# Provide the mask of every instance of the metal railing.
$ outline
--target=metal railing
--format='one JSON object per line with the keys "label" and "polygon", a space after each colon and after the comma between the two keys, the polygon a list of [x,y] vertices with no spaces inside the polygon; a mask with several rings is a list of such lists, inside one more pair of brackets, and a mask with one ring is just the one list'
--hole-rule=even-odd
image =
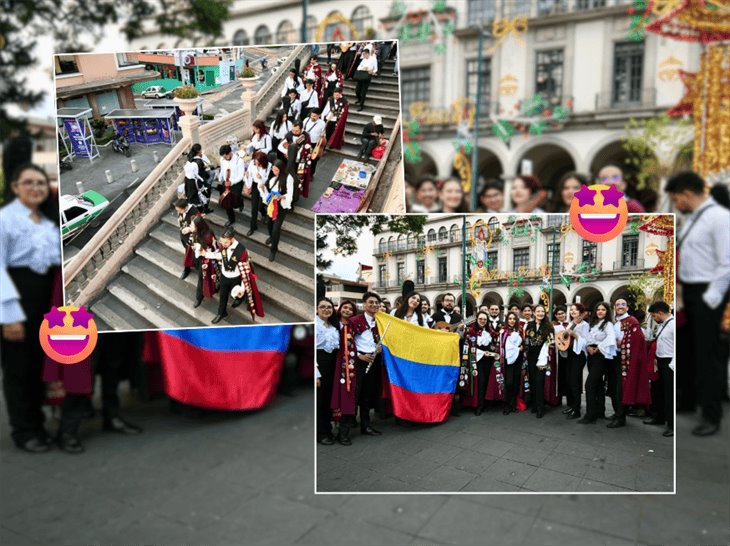
{"label": "metal railing", "polygon": [[281,99],[280,93],[285,79],[290,69],[294,66],[297,59],[299,59],[303,68],[311,55],[311,50],[309,45],[300,45],[295,47],[292,52],[282,64],[278,65],[276,76],[270,79],[257,91],[254,108],[252,114],[252,119],[256,119],[262,115],[267,115],[272,110]]}
{"label": "metal railing", "polygon": [[359,213],[367,211],[373,199],[376,190],[390,157],[391,152],[396,142],[396,138],[400,138],[399,134],[401,127],[401,114],[399,113],[397,120],[389,136],[388,144],[375,172],[364,194],[357,212]]}

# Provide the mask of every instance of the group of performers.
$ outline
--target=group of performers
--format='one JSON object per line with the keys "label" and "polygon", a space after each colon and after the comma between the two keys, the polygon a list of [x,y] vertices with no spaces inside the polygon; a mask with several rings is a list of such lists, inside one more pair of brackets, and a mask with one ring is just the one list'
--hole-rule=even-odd
{"label": "group of performers", "polygon": [[[566,406],[561,412],[567,417],[587,426],[605,418],[609,429],[625,427],[627,415],[637,414],[640,409],[649,410],[645,424],[664,426],[663,437],[673,437],[674,318],[667,303],[660,301],[650,305],[649,311],[657,326],[650,343],[638,320],[629,314],[626,300],[620,299],[613,305],[601,301],[589,312],[581,303],[555,307],[552,322],[544,305],[513,306],[503,315],[499,305],[482,306],[473,320],[465,321],[456,308],[453,294],[444,295],[440,309],[430,315],[428,301],[409,286],[390,313],[397,317],[424,327],[460,333],[461,339],[461,365],[451,415],[459,415],[459,406],[472,407],[477,417],[491,407],[500,407],[504,415],[529,409],[541,420],[550,407],[560,407],[565,396]],[[369,292],[363,297],[364,313],[358,314],[355,302],[344,301],[337,310],[328,298],[319,298],[316,317],[317,359],[320,387],[318,401],[318,441],[326,446],[338,441],[344,445],[351,445],[350,433],[359,407],[361,433],[365,435],[381,434],[371,425],[370,410],[377,406],[380,392],[387,399],[388,382],[379,346],[380,336],[374,317],[375,313],[388,310],[377,293]],[[605,412],[607,394],[611,399],[614,415],[607,417]],[[332,420],[340,422],[338,436],[333,433]],[[585,386],[585,415],[581,413]],[[583,379],[586,366],[588,371],[584,384]],[[412,425],[399,419],[399,424]]]}
{"label": "group of performers", "polygon": [[184,259],[184,269],[180,279],[185,279],[194,267],[197,272],[197,286],[193,308],[199,307],[205,298],[212,298],[219,292],[218,310],[211,323],[216,324],[228,315],[227,309],[229,296],[233,299],[232,308],[237,307],[245,302],[252,318],[265,316],[257,284],[252,262],[243,244],[236,239],[236,234],[232,226],[225,227],[221,237],[217,238],[201,211],[184,199],[178,199],[175,204],[180,230],[180,240],[185,250]]}

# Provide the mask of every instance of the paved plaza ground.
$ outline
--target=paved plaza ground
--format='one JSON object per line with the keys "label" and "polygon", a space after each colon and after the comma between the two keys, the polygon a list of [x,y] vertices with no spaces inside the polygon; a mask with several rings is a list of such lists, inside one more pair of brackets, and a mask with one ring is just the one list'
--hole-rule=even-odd
{"label": "paved plaza ground", "polygon": [[[374,422],[373,426],[384,433],[379,437],[355,436],[351,447],[317,445],[318,491],[441,492],[503,492],[524,491],[547,492],[668,492],[673,490],[673,439],[662,437],[663,427],[643,425],[640,418],[628,418],[626,428],[607,430],[605,419],[591,425],[577,424],[575,420],[567,420],[558,407],[548,411],[542,420],[528,411],[504,416],[498,406],[477,417],[469,409],[439,425],[420,425],[410,428],[397,425],[393,418]],[[358,471],[351,470],[354,461]]]}
{"label": "paved plaza ground", "polygon": [[[144,435],[129,438],[102,433],[97,420],[87,422],[81,434],[88,451],[81,455],[67,455],[57,451],[37,456],[23,454],[11,446],[4,410],[0,426],[0,481],[3,493],[0,502],[0,543],[4,545],[31,544],[147,543],[152,544],[578,544],[727,544],[728,518],[728,433],[700,440],[688,434],[695,420],[683,415],[678,422],[678,494],[616,496],[550,495],[313,495],[313,396],[303,387],[293,397],[279,396],[267,410],[245,414],[215,415],[193,419],[170,414],[164,399],[149,403],[123,402],[127,418],[145,427]],[[356,436],[348,471],[354,484],[362,473],[363,457],[356,454],[366,442]],[[633,435],[640,426],[632,421],[623,434]],[[565,453],[565,464],[582,458],[576,453]],[[390,441],[396,436],[390,430],[381,440]],[[608,457],[604,465],[621,463]],[[375,442],[367,442],[379,457]],[[472,418],[463,416],[457,422],[466,423]],[[516,437],[501,441],[516,444]]]}

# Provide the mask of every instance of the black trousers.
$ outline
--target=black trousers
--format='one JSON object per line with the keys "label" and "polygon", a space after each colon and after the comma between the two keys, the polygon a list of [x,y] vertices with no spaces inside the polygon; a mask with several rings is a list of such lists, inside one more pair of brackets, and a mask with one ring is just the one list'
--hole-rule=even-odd
{"label": "black trousers", "polygon": [[582,353],[576,355],[572,348],[568,350],[568,364],[567,368],[568,390],[568,406],[572,408],[575,412],[580,412],[581,404],[583,369],[586,363],[586,356]]}
{"label": "black trousers", "polygon": [[521,358],[518,358],[516,362],[510,365],[503,366],[504,382],[504,400],[506,405],[511,409],[515,409],[516,405],[516,400],[520,385],[521,369]]}
{"label": "black trousers", "polygon": [[[237,208],[242,211],[244,202],[242,197],[243,183],[239,183],[230,185],[230,190],[233,194],[237,196],[237,200],[239,204]],[[226,209],[227,218],[232,223],[235,222],[235,208]]]}
{"label": "black trousers", "polygon": [[53,277],[51,272],[44,275],[40,275],[27,268],[16,268],[8,267],[8,272],[20,296],[20,303],[26,317],[24,322],[25,336],[23,341],[13,342],[0,338],[0,357],[3,374],[3,386],[12,437],[16,445],[20,446],[35,437],[45,437],[46,433],[43,426],[44,418],[42,407],[45,396],[45,387],[41,379],[44,354],[38,338],[38,331],[44,319],[43,315],[49,311],[51,300]]}
{"label": "black trousers", "polygon": [[716,424],[720,422],[722,417],[721,403],[724,390],[727,386],[722,383],[724,379],[723,366],[727,366],[727,361],[722,362],[722,355],[724,351],[721,345],[720,326],[724,306],[720,305],[717,309],[712,309],[702,300],[702,295],[707,288],[708,284],[693,284],[683,283],[683,295],[692,341],[692,353],[696,374],[696,381],[695,385],[697,396],[702,412],[703,419]]}
{"label": "black trousers", "polygon": [[203,300],[203,281],[202,258],[195,258],[195,267],[197,271],[197,280],[196,293],[195,295],[196,301]]}
{"label": "black trousers", "polygon": [[317,437],[332,436],[332,418],[331,401],[337,352],[329,353],[318,348],[317,353],[317,363],[319,371],[321,375],[320,382],[320,387],[317,393]]}
{"label": "black trousers", "polygon": [[556,351],[557,367],[557,375],[558,397],[561,405],[562,403],[562,398],[565,397],[567,402],[569,393],[567,376],[568,368],[568,357],[560,356],[559,351]]}
{"label": "black trousers", "polygon": [[537,359],[539,355],[539,350],[535,355],[530,354],[528,358],[528,371],[531,393],[531,398],[534,408],[544,412],[545,404],[544,388],[545,372],[537,367]]}
{"label": "black trousers", "polygon": [[369,426],[371,422],[370,415],[370,410],[375,408],[378,395],[377,391],[378,383],[378,376],[377,372],[382,365],[382,357],[378,355],[370,368],[370,372],[365,373],[369,363],[356,359],[356,377],[357,383],[356,387],[357,403],[360,415],[360,427],[362,431]]}
{"label": "black trousers", "polygon": [[257,185],[254,183],[251,190],[251,215],[249,227],[252,230],[256,230],[258,226],[258,218],[262,204],[262,199]]}
{"label": "black trousers", "polygon": [[605,410],[605,393],[604,376],[606,372],[607,362],[603,354],[600,351],[587,357],[588,375],[585,383],[586,401],[586,417],[589,419],[595,419],[604,414]]}
{"label": "black trousers", "polygon": [[367,80],[362,80],[357,82],[356,87],[356,95],[358,102],[361,106],[364,106],[368,90],[370,83],[370,79],[365,79]]}
{"label": "black trousers", "polygon": [[370,158],[371,153],[378,143],[378,138],[370,136],[368,137],[363,136],[361,139],[361,146],[360,153],[364,155],[366,159]]}
{"label": "black trousers", "polygon": [[278,251],[278,246],[281,232],[281,228],[286,216],[287,209],[279,208],[276,220],[273,220],[267,216],[268,228],[268,232],[271,239],[271,248],[274,252]]}
{"label": "black trousers", "polygon": [[624,418],[625,410],[622,403],[622,385],[623,379],[621,369],[620,355],[617,355],[614,359],[606,360],[605,364],[607,381],[608,381],[607,390],[610,397],[615,415],[620,418]]}
{"label": "black trousers", "polygon": [[492,362],[490,358],[485,356],[476,362],[478,377],[478,389],[477,393],[478,397],[478,402],[477,407],[483,407],[485,404],[485,396],[489,378],[490,369]]}
{"label": "black trousers", "polygon": [[657,357],[657,365],[659,376],[659,380],[651,382],[652,409],[654,413],[654,417],[658,420],[667,423],[668,428],[673,428],[674,422],[674,408],[673,399],[674,373],[669,366],[672,359],[668,358]]}
{"label": "black trousers", "polygon": [[233,278],[226,277],[225,275],[221,274],[220,279],[219,304],[218,309],[218,315],[224,315],[226,312],[229,296],[232,289],[236,286],[240,284],[241,280],[240,276]]}

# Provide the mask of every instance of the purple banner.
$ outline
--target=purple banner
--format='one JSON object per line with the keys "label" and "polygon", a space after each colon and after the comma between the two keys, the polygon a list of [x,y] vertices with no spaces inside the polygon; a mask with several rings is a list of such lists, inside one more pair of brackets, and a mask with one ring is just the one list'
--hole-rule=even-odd
{"label": "purple banner", "polygon": [[84,125],[79,120],[67,118],[64,121],[64,126],[69,137],[75,155],[81,157],[90,157],[90,150],[84,134]]}

